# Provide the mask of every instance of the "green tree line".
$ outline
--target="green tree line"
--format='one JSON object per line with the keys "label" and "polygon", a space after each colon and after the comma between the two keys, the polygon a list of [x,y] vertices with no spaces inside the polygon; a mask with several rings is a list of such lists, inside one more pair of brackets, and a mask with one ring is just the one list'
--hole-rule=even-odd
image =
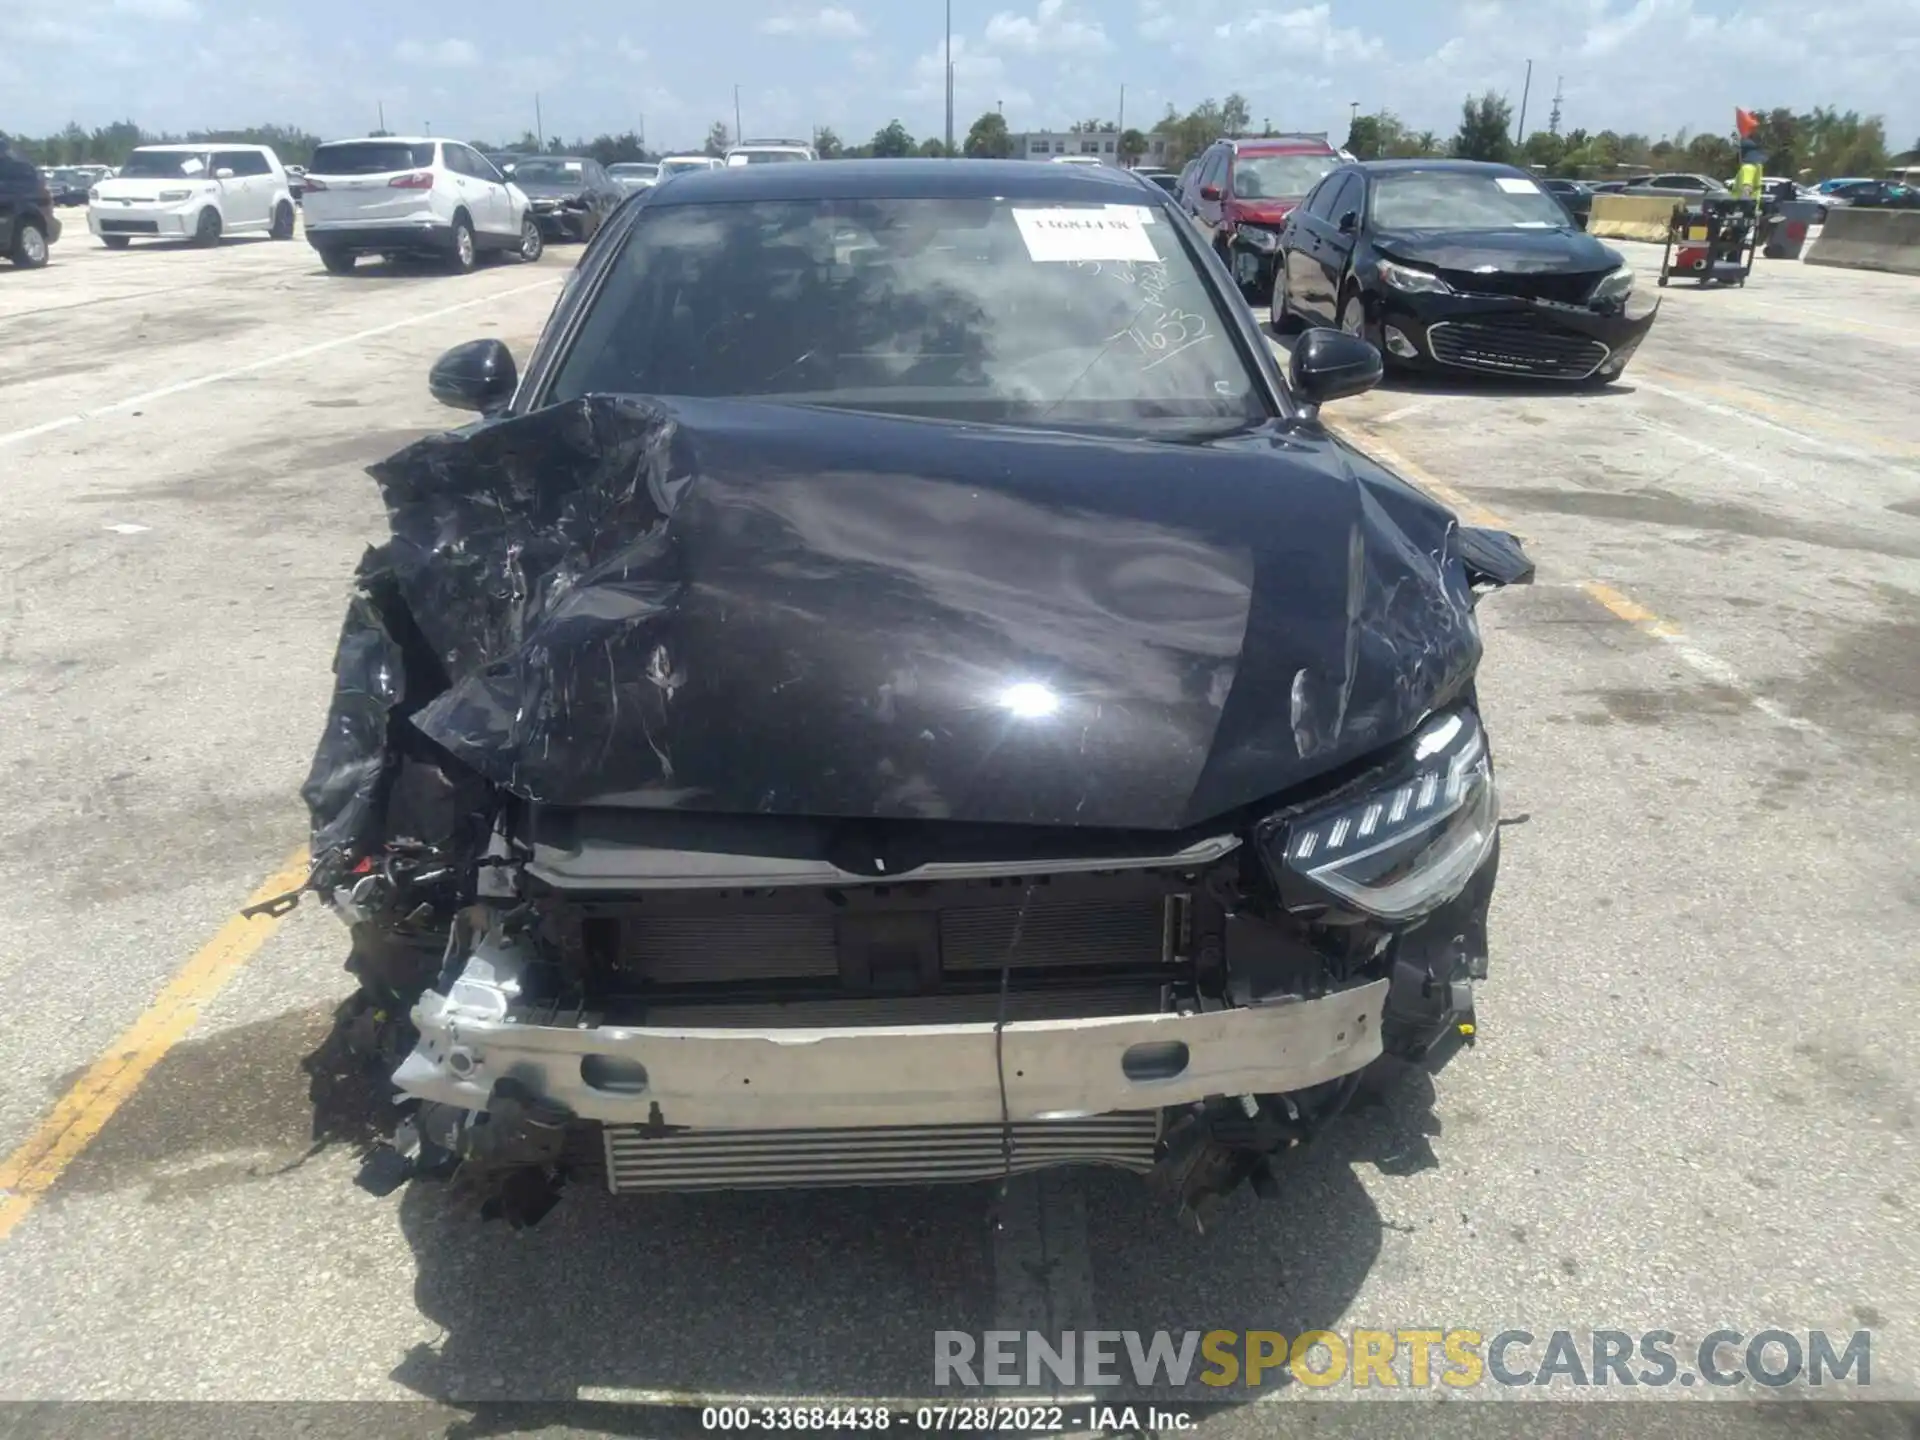
{"label": "green tree line", "polygon": [[[1389,111],[1354,119],[1345,147],[1361,159],[1443,156],[1525,165],[1554,176],[1592,179],[1635,169],[1680,170],[1727,179],[1738,167],[1738,145],[1730,127],[1726,134],[1681,132],[1656,138],[1633,132],[1571,130],[1563,134],[1538,129],[1516,144],[1511,104],[1492,91],[1466,101],[1456,133],[1444,142],[1433,132],[1412,133]],[[1750,108],[1761,121],[1753,139],[1767,152],[1766,172],[1775,175],[1819,179],[1845,175],[1875,175],[1888,165],[1890,157],[1882,118],[1822,107],[1798,114],[1786,108]]]}

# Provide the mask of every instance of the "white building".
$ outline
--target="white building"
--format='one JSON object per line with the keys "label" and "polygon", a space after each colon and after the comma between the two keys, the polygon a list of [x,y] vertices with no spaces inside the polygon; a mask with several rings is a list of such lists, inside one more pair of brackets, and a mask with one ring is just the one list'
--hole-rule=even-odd
{"label": "white building", "polygon": [[[1106,163],[1118,166],[1122,164],[1118,149],[1119,132],[1035,132],[1017,133],[1010,136],[1013,146],[1013,158],[1022,159],[1048,160],[1061,155],[1094,155]],[[1163,163],[1167,144],[1165,136],[1148,134],[1146,151],[1135,162],[1142,167],[1157,167]]]}

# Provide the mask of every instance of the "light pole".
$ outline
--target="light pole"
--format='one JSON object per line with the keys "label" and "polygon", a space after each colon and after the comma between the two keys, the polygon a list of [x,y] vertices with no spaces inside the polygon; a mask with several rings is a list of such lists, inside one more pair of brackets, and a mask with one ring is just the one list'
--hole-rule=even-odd
{"label": "light pole", "polygon": [[740,86],[736,83],[734,87],[734,105],[736,117],[734,140],[736,144],[744,143],[744,138],[741,119],[740,102]]}
{"label": "light pole", "polygon": [[1524,144],[1525,135],[1524,127],[1528,98],[1530,94],[1530,85],[1533,62],[1528,59],[1524,87],[1518,122],[1516,127],[1515,144],[1520,145]]}
{"label": "light pole", "polygon": [[1356,100],[1350,102],[1350,136],[1354,126],[1357,122],[1357,115],[1359,102]]}
{"label": "light pole", "polygon": [[945,115],[945,146],[947,155],[952,156],[954,137],[954,81],[952,41],[952,0],[946,0],[945,11],[945,52],[946,62]]}

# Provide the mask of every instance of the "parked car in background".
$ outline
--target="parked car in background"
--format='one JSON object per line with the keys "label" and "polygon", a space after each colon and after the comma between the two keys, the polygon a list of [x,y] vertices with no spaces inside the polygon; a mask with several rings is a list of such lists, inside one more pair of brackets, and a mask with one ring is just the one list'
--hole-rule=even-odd
{"label": "parked car in background", "polygon": [[1594,190],[1578,180],[1557,178],[1543,178],[1539,180],[1540,188],[1560,201],[1581,229],[1586,229],[1591,213]]}
{"label": "parked car in background", "polygon": [[1633,195],[1669,195],[1685,197],[1724,196],[1730,193],[1727,184],[1708,176],[1675,172],[1655,175],[1628,184],[1622,193]]}
{"label": "parked car in background", "polygon": [[300,200],[304,194],[306,170],[305,166],[293,165],[285,166],[291,195],[296,202]]}
{"label": "parked car in background", "polygon": [[704,155],[673,155],[665,157],[659,162],[658,183],[682,174],[701,172],[722,167],[723,161]]}
{"label": "parked car in background", "polygon": [[1574,227],[1565,208],[1529,175],[1515,167],[1467,161],[1372,161],[1340,168],[1325,178],[1285,227],[1271,318],[1276,330],[1294,322],[1332,324],[1372,342],[1390,366],[1470,371],[1604,384],[1620,374],[1653,323],[1659,301],[1640,303],[1634,275],[1619,253]]}
{"label": "parked car in background", "polygon": [[534,217],[546,241],[589,241],[628,192],[611,179],[600,164],[588,156],[542,156],[525,159],[516,167],[513,182],[529,199]]}
{"label": "parked car in background", "polygon": [[117,177],[99,182],[92,190],[88,214],[89,228],[108,248],[124,248],[136,237],[189,238],[202,245],[213,245],[229,235],[264,234],[283,241],[294,238],[295,209],[286,173],[273,149],[264,146],[207,142],[142,146],[133,152]]}
{"label": "parked car in background", "polygon": [[439,258],[457,272],[471,271],[488,252],[512,252],[527,261],[538,260],[545,245],[529,197],[472,147],[459,142],[422,137],[374,137],[331,142],[316,148],[309,167],[304,205],[306,237],[330,273],[348,274],[359,255],[427,255]]}
{"label": "parked car in background", "polygon": [[50,245],[59,239],[62,227],[46,177],[34,165],[0,152],[0,254],[18,268],[37,268],[48,263]]}
{"label": "parked car in background", "polygon": [[608,176],[617,184],[629,192],[652,187],[661,178],[659,164],[652,162],[620,162],[606,167]]}
{"label": "parked car in background", "polygon": [[1830,194],[1841,187],[1870,181],[1874,177],[1855,176],[1857,177],[1836,177],[1820,181],[1813,188],[1822,194]]}
{"label": "parked car in background", "polygon": [[1179,182],[1179,176],[1173,172],[1157,168],[1139,167],[1131,171],[1136,177],[1146,180],[1171,193],[1176,192]]}
{"label": "parked car in background", "polygon": [[749,140],[728,148],[723,159],[727,168],[768,163],[817,161],[818,157],[813,147],[805,142],[786,140]]}
{"label": "parked car in background", "polygon": [[1341,163],[1337,152],[1322,135],[1217,140],[1202,156],[1184,197],[1187,207],[1249,299],[1262,303],[1271,292],[1280,231],[1288,215],[1328,172]]}
{"label": "parked car in background", "polygon": [[50,174],[47,182],[56,206],[85,205],[88,201],[89,192],[96,181],[93,172],[78,167],[55,167]]}
{"label": "parked car in background", "polygon": [[1838,185],[1821,197],[1829,205],[1851,208],[1875,208],[1920,209],[1920,190],[1896,182],[1884,180],[1852,180]]}
{"label": "parked car in background", "polygon": [[533,157],[527,152],[482,152],[482,157],[490,163],[502,176],[511,179],[514,170],[521,161]]}

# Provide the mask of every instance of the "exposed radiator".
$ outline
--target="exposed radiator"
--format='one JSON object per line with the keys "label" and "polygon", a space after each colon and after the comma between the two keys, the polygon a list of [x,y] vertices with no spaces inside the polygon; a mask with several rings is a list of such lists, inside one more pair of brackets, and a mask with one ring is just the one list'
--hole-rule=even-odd
{"label": "exposed radiator", "polygon": [[[608,1126],[603,1129],[608,1188],[615,1193],[799,1187],[911,1185],[991,1180],[1005,1173],[1000,1125],[980,1125],[772,1131],[684,1131],[651,1139],[637,1126]],[[1159,1112],[1127,1112],[1070,1120],[1015,1123],[1011,1169],[1017,1173],[1064,1165],[1104,1165],[1144,1172],[1152,1168],[1160,1127]]]}

